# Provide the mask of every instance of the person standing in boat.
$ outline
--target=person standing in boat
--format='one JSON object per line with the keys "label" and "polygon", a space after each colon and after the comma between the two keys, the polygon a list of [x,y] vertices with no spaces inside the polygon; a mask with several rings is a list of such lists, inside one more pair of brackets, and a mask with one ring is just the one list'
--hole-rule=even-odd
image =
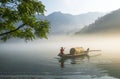
{"label": "person standing in boat", "polygon": [[88,47],[86,53],[88,54],[90,49]]}
{"label": "person standing in boat", "polygon": [[91,49],[87,48],[87,52],[89,52],[89,50]]}
{"label": "person standing in boat", "polygon": [[60,55],[64,55],[64,52],[65,48],[61,47],[60,51]]}

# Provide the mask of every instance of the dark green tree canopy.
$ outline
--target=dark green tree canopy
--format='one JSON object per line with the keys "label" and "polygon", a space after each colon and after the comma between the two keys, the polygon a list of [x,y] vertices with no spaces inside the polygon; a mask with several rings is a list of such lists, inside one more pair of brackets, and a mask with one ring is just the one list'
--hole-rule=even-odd
{"label": "dark green tree canopy", "polygon": [[0,39],[5,41],[10,38],[19,38],[27,40],[32,40],[38,38],[47,38],[47,34],[49,31],[49,22],[45,20],[37,19],[36,16],[37,14],[44,15],[45,7],[42,3],[41,1],[35,0],[0,0]]}

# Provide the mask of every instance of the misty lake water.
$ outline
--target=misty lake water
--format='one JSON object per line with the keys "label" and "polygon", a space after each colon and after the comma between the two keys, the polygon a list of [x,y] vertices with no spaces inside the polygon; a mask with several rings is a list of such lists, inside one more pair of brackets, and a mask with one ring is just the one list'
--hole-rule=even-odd
{"label": "misty lake water", "polygon": [[[91,37],[83,36],[79,37],[75,36],[50,36],[49,39],[44,39],[27,42],[28,43],[21,41],[12,41],[0,44],[0,78],[9,78],[7,77],[13,78],[34,79],[34,78],[37,79],[119,79],[120,77],[119,75],[120,71],[120,56],[120,49],[119,51],[120,43],[120,38],[115,38],[111,37],[105,38],[107,37]],[[90,58],[84,57],[73,59],[62,60],[62,62],[61,63],[60,57],[57,56],[60,50],[61,45],[62,46],[65,47],[65,53],[69,53],[70,48],[75,47],[82,47],[86,50],[88,48],[90,48],[92,50],[100,50],[102,51],[98,51],[90,52],[89,55]]]}

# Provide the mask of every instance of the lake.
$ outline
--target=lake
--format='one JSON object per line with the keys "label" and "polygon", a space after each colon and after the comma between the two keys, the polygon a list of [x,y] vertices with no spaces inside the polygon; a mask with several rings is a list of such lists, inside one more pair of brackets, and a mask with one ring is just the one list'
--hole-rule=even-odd
{"label": "lake", "polygon": [[[120,56],[120,49],[119,51],[120,43],[120,38],[116,37],[115,38],[111,37],[95,37],[79,36],[81,37],[75,36],[50,36],[49,39],[44,39],[26,42],[22,42],[24,41],[22,40],[13,41],[11,40],[5,43],[1,43],[0,46],[0,78],[5,79],[9,78],[20,79],[18,78],[27,79],[119,79],[120,77],[119,75],[120,71]],[[89,52],[89,59],[87,56],[83,56],[78,58],[62,60],[61,58],[57,56],[60,50],[61,45],[62,46],[65,47],[65,53],[69,53],[70,48],[75,47],[82,47],[86,50],[88,48],[90,48],[90,50],[100,50],[102,51],[97,51]]]}

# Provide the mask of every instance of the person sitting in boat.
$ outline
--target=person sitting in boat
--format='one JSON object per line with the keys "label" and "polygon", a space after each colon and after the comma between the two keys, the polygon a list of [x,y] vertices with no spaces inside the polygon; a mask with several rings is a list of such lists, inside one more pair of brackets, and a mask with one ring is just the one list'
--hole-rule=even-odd
{"label": "person sitting in boat", "polygon": [[65,48],[61,47],[60,52],[60,54],[61,56],[65,54],[64,53]]}

